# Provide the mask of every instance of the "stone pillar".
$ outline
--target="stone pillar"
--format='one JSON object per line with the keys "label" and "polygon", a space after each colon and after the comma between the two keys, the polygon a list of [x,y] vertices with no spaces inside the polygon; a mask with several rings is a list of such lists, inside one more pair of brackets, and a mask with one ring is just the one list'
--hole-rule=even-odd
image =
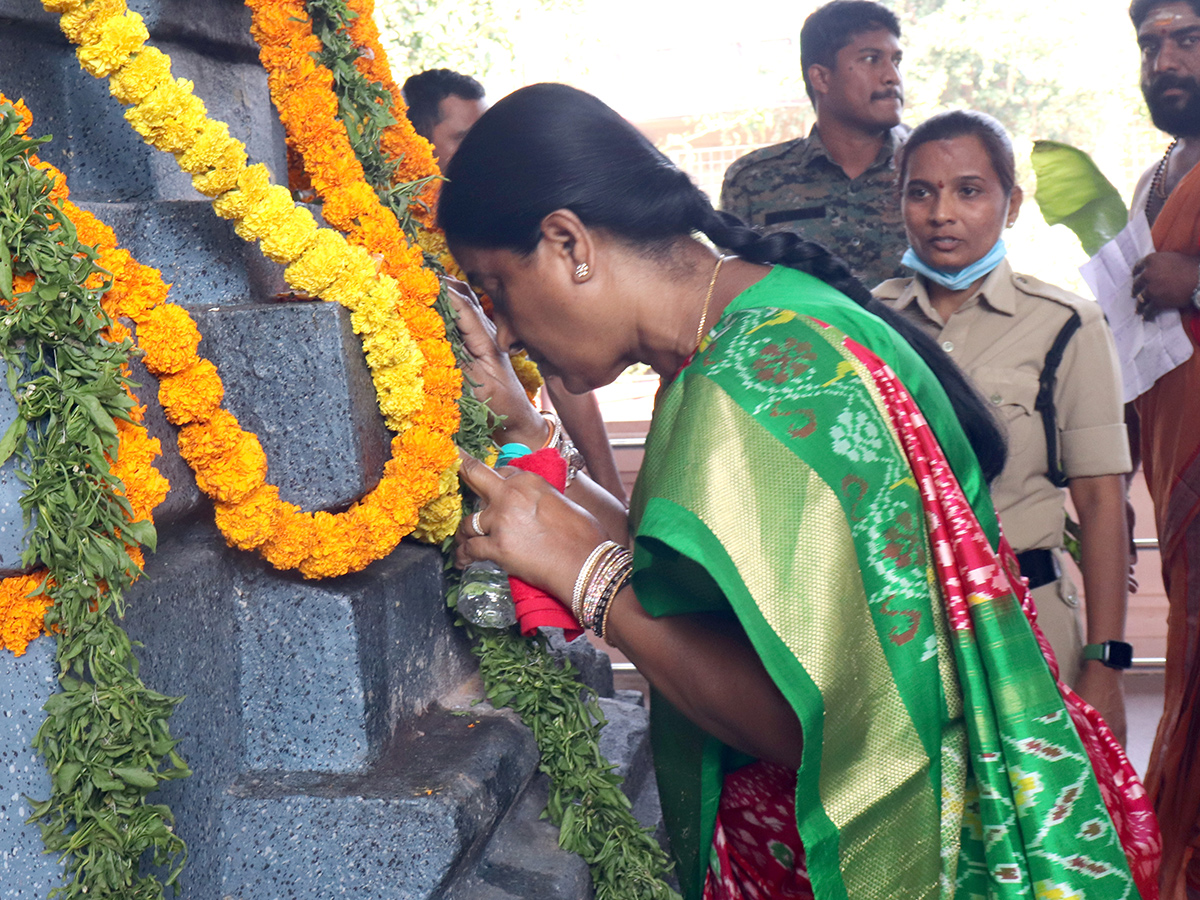
{"label": "stone pillar", "polygon": [[[157,407],[154,378],[135,370],[151,433],[162,440],[171,493],[155,514],[161,541],[129,596],[126,627],[141,643],[142,677],[153,689],[185,696],[172,725],[195,775],[161,790],[191,851],[182,894],[188,899],[327,898],[589,898],[592,889],[583,861],[557,850],[555,830],[537,819],[546,798],[531,734],[510,714],[470,705],[479,695],[474,663],[443,602],[440,554],[409,541],[356,576],[313,582],[271,569],[254,555],[230,550],[212,524],[212,509],[175,449],[175,432]],[[121,244],[172,282],[171,300],[190,309],[204,336],[199,351],[217,364],[226,387],[226,405],[262,442],[282,498],[311,510],[344,508],[376,484],[389,448],[369,376],[345,310],[327,303],[271,303],[283,286],[281,270],[235,236],[167,156],[141,143],[104,84],[80,71],[73,50],[34,0],[0,0],[0,92],[26,100],[35,116],[34,133],[55,135],[41,155],[66,173],[73,199],[113,227]],[[130,0],[181,77],[190,78],[209,109],[281,180],[286,170],[283,137],[249,31],[250,14],[238,0]],[[52,639],[43,637],[20,660],[0,653],[0,883],[11,900],[44,898],[61,873],[55,859],[43,855],[37,827],[24,825],[28,796],[46,797],[49,779],[29,745],[55,681]],[[608,660],[582,641],[568,648],[607,697],[605,749],[627,772],[643,819],[657,822],[656,794],[646,758],[646,714],[630,697],[613,698]],[[20,556],[19,487],[10,470],[0,470],[0,567]]]}

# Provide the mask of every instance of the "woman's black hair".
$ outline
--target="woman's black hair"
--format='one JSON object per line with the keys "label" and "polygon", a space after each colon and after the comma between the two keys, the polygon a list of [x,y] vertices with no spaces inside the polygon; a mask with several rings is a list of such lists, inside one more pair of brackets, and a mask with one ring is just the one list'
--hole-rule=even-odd
{"label": "woman's black hair", "polygon": [[1010,197],[1016,184],[1015,158],[1012,143],[1004,127],[997,119],[983,112],[959,109],[946,111],[933,116],[916,127],[896,152],[896,168],[899,185],[904,186],[909,159],[914,150],[927,143],[970,136],[976,137],[984,147],[1005,195]]}
{"label": "woman's black hair", "polygon": [[988,480],[999,474],[1007,455],[1004,438],[989,409],[959,369],[930,337],[872,296],[841,259],[821,245],[789,232],[762,234],[729,213],[716,211],[702,191],[627,121],[595,97],[563,84],[537,84],[519,90],[499,101],[475,123],[449,165],[438,206],[438,222],[451,244],[531,254],[541,239],[541,221],[554,210],[571,209],[588,228],[600,228],[647,251],[664,250],[683,237],[700,231],[715,244],[750,262],[783,265],[811,274],[842,292],[896,329],[929,365],[945,389]]}

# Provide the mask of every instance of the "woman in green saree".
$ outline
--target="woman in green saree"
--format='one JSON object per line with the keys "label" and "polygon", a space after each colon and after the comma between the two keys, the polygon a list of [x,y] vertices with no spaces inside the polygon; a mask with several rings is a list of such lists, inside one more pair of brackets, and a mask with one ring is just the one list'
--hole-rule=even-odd
{"label": "woman in green saree", "polygon": [[[542,448],[557,438],[512,379],[505,354],[522,349],[577,393],[608,383],[630,364],[643,361],[665,376],[629,514],[579,476],[560,494],[533,473],[498,473],[466,458],[462,476],[486,505],[459,528],[459,560],[488,559],[550,594],[634,661],[653,686],[652,733],[660,790],[682,887],[688,900],[748,900],[752,898],[1153,897],[1157,837],[1140,785],[1102,721],[1056,681],[1027,615],[1028,597],[990,506],[985,475],[1004,463],[1000,435],[964,379],[927,339],[901,337],[839,259],[792,234],[761,236],[722,213],[630,125],[593,97],[561,85],[534,85],[499,101],[473,128],[449,168],[438,211],[456,260],[495,303],[495,331],[464,308],[464,332],[479,361],[470,374],[505,419],[496,439]],[[695,233],[737,256],[720,256]]]}

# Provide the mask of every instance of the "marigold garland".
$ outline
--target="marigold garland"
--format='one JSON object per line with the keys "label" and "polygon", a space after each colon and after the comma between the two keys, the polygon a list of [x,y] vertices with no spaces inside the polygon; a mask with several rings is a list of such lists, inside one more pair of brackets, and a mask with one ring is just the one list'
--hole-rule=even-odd
{"label": "marigold garland", "polygon": [[[190,775],[167,722],[179,700],[149,689],[139,676],[132,642],[117,620],[125,614],[124,590],[140,575],[144,561],[138,542],[155,543],[150,515],[169,487],[152,465],[161,448],[141,427],[142,413],[128,381],[129,329],[112,318],[111,277],[102,266],[104,232],[70,203],[62,173],[38,160],[33,150],[46,139],[28,138],[29,110],[0,98],[0,161],[5,243],[0,249],[4,280],[16,269],[19,276],[0,286],[9,303],[0,324],[4,361],[16,378],[18,415],[6,433],[5,446],[21,460],[28,485],[21,498],[28,531],[23,561],[45,565],[43,571],[6,580],[0,587],[4,644],[19,655],[44,626],[55,635],[58,688],[44,703],[45,716],[32,742],[49,775],[48,798],[32,801],[27,823],[39,825],[46,853],[58,856],[64,878],[50,894],[80,900],[88,896],[162,897],[164,887],[176,887],[187,855],[185,843],[173,832],[174,817],[167,805],[146,800],[163,782]],[[143,860],[156,868],[143,875]]]}
{"label": "marigold garland", "polygon": [[[304,0],[245,0],[253,15],[251,33],[260,46],[260,58],[267,72],[271,96],[284,125],[291,159],[302,164],[305,178],[322,201],[322,216],[352,242],[381,260],[382,268],[417,295],[436,294],[441,288],[435,272],[425,266],[422,247],[409,243],[394,211],[383,204],[368,181],[339,115],[333,71],[316,61],[324,46],[315,34]],[[462,393],[462,376],[446,339],[445,326],[435,311],[426,306],[411,311],[407,324],[425,362],[420,374],[424,383],[426,405],[423,414],[430,423],[453,420],[458,425],[456,402]],[[447,536],[446,523],[456,523],[461,514],[461,501],[453,471],[444,472],[438,482],[438,498],[423,508],[415,536],[435,542]],[[415,180],[437,173],[427,142],[409,127],[396,133],[404,139],[403,156]],[[351,319],[357,332],[387,335],[387,324],[376,319],[379,310],[357,310]],[[364,349],[385,352],[390,348],[364,340]],[[407,123],[402,102],[397,113]]]}
{"label": "marigold garland", "polygon": [[[116,420],[118,443],[117,459],[109,460],[111,473],[121,481],[124,494],[133,511],[133,521],[152,521],[152,510],[164,500],[169,488],[167,481],[152,464],[161,453],[161,443],[150,436],[140,423],[145,406],[137,406],[131,411],[136,423]],[[53,581],[46,582],[46,570],[0,580],[0,651],[7,650],[19,657],[25,653],[29,643],[43,633],[43,619],[52,602]],[[50,194],[75,226],[79,243],[97,249],[100,268],[110,268],[101,244],[102,235],[93,226],[94,220],[68,200],[66,180],[56,168],[33,155],[30,159],[32,166],[48,173],[55,185]],[[12,277],[13,295],[26,293],[36,286],[36,276],[30,272]],[[24,135],[32,123],[32,115],[21,99],[11,105],[22,121],[15,130]],[[103,335],[110,341],[119,343],[129,336],[128,329],[114,321]],[[101,307],[115,319],[111,290],[101,298]],[[140,550],[129,546],[130,556],[140,564]],[[10,102],[0,92],[0,105]]]}
{"label": "marigold garland", "polygon": [[[260,492],[258,440],[211,410],[211,401],[172,403],[170,414],[187,421],[180,436],[181,450],[217,503],[217,522],[233,530],[225,536],[235,546],[256,547],[273,565],[297,566],[306,577],[326,577],[360,569],[389,551],[415,527],[417,509],[438,499],[458,461],[451,438],[457,427],[457,375],[444,352],[440,318],[427,307],[437,298],[436,278],[422,268],[419,249],[393,244],[382,274],[373,254],[327,229],[318,229],[306,210],[295,207],[286,188],[271,185],[264,165],[247,166],[244,145],[229,136],[227,125],[207,119],[204,106],[185,79],[172,79],[169,57],[146,44],[140,16],[127,10],[124,0],[42,0],[45,9],[62,14],[61,28],[78,47],[79,63],[95,77],[109,76],[111,92],[123,103],[132,104],[125,117],[146,142],[173,153],[198,190],[212,198],[216,214],[233,220],[241,238],[261,241],[264,254],[286,266],[285,277],[294,288],[346,306],[361,337],[387,425],[398,434],[392,443],[393,456],[377,489],[341,516],[305,513]],[[151,329],[146,366],[155,374],[180,375],[201,361],[190,351],[192,332],[169,305],[138,297],[127,311],[131,316],[140,306]],[[347,190],[335,213],[359,220],[364,241],[391,241],[385,218],[372,215],[363,192]],[[439,541],[455,529],[459,514],[453,502],[442,501],[425,529],[428,538]],[[286,59],[301,79],[316,72],[310,56],[298,55]],[[221,507],[245,502],[252,497],[254,516]],[[206,396],[215,390],[211,371]],[[233,526],[249,520],[257,527]],[[153,281],[150,272],[136,276]]]}
{"label": "marigold garland", "polygon": [[[413,182],[440,173],[432,154],[432,145],[415,131],[408,117],[400,88],[394,81],[374,16],[375,0],[348,0],[347,6],[354,15],[349,24],[349,35],[362,52],[354,66],[368,79],[379,84],[392,98],[391,113],[394,122],[383,129],[381,150],[396,166],[396,181]],[[414,210],[422,225],[431,230],[435,228],[433,220],[440,180],[435,178],[430,180],[418,198],[420,202]]]}

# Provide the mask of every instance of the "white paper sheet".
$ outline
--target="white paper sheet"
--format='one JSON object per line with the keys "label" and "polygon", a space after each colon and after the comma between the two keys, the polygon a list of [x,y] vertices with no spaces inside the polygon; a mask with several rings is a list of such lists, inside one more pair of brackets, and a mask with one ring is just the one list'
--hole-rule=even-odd
{"label": "white paper sheet", "polygon": [[1149,389],[1157,379],[1186,361],[1192,355],[1192,344],[1184,330],[1178,310],[1161,312],[1152,319],[1144,319],[1136,310],[1136,302],[1132,295],[1133,276],[1132,267],[1141,259],[1155,250],[1146,216],[1137,215],[1129,225],[1107,244],[1079,270],[1103,309],[1114,336],[1122,372],[1125,402],[1129,402]]}

